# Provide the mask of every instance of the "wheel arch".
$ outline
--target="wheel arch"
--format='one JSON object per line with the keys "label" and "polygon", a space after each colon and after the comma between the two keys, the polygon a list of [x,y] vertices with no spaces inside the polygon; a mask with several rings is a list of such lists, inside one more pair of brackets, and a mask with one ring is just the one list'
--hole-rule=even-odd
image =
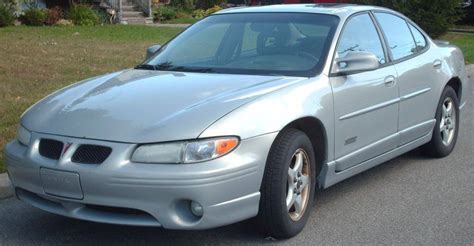
{"label": "wheel arch", "polygon": [[327,135],[326,130],[321,120],[314,117],[304,117],[295,120],[286,125],[282,130],[289,128],[297,129],[305,133],[309,138],[312,144],[315,155],[316,160],[316,170],[317,175],[319,175],[325,162],[327,159],[328,152]]}
{"label": "wheel arch", "polygon": [[461,102],[462,92],[462,82],[460,78],[458,77],[453,77],[446,83],[445,87],[447,86],[451,86],[455,91],[458,98],[459,102]]}

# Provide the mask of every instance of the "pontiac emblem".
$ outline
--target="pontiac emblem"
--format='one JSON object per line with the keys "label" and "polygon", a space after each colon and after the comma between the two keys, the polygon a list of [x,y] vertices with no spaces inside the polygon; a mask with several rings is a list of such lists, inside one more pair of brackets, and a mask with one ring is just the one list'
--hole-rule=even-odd
{"label": "pontiac emblem", "polygon": [[64,146],[62,154],[64,155],[71,146],[73,143],[71,142],[67,142]]}

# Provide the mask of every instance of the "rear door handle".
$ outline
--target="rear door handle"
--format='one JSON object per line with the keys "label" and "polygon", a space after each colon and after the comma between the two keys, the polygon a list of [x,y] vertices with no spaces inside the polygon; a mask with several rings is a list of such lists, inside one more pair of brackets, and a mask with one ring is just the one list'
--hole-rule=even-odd
{"label": "rear door handle", "polygon": [[433,67],[436,69],[440,69],[442,66],[442,62],[439,60],[435,60],[433,63]]}
{"label": "rear door handle", "polygon": [[384,83],[386,87],[392,87],[396,84],[396,80],[394,76],[389,76],[385,78]]}

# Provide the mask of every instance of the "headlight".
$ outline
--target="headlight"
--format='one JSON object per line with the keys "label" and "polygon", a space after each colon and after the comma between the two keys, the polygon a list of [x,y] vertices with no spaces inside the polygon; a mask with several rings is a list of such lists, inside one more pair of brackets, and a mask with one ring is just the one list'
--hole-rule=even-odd
{"label": "headlight", "polygon": [[132,162],[153,163],[192,163],[206,161],[220,157],[230,152],[237,147],[239,140],[237,137],[225,137],[221,138],[210,139],[169,143],[142,145],[138,147],[132,155]]}
{"label": "headlight", "polygon": [[30,142],[31,138],[31,132],[27,130],[27,129],[20,125],[17,130],[17,140],[22,144],[26,146],[28,146]]}

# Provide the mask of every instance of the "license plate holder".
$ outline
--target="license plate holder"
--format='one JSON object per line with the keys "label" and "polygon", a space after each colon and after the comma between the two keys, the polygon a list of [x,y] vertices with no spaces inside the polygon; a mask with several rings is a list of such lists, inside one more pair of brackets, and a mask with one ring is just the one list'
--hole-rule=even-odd
{"label": "license plate holder", "polygon": [[61,171],[47,168],[40,168],[40,172],[41,178],[43,185],[43,189],[46,194],[61,197],[73,199],[83,199],[83,193],[80,181],[80,177],[78,173],[74,172],[65,171]]}

